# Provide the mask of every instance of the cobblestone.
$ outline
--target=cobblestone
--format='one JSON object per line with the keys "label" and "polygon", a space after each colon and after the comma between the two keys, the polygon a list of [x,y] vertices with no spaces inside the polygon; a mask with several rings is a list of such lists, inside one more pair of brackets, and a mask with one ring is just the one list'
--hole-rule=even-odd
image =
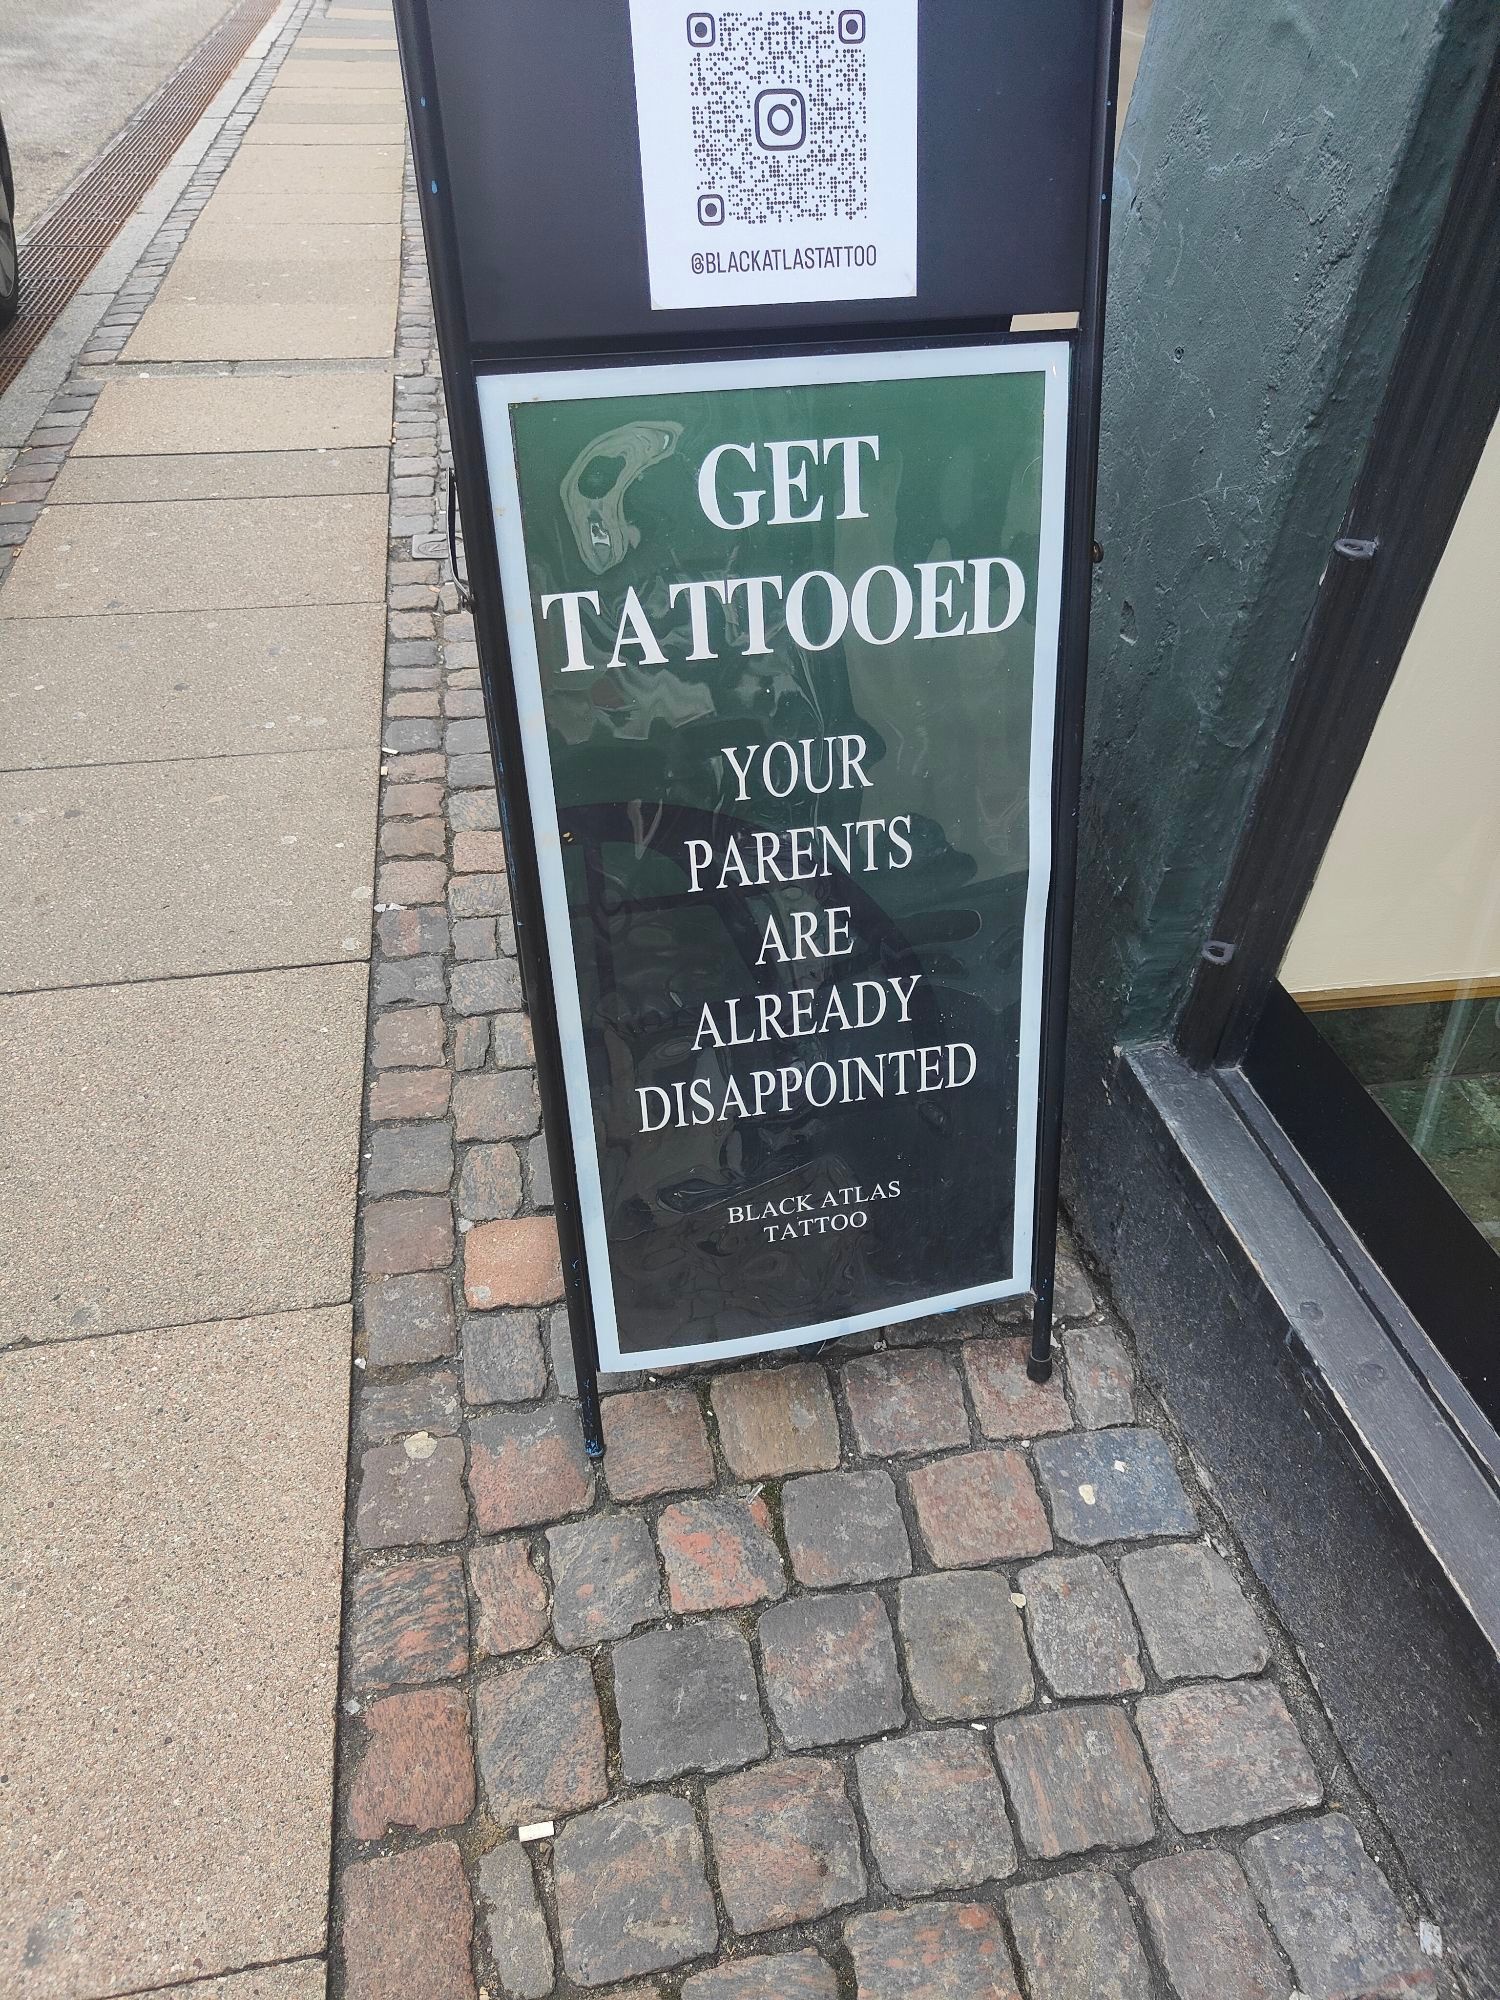
{"label": "cobblestone", "polygon": [[382,1013],[375,1017],[372,1030],[371,1061],[376,1068],[422,1068],[442,1064],[444,1055],[444,1034],[442,1012],[436,1007],[422,1007]]}
{"label": "cobblestone", "polygon": [[501,1826],[517,1825],[584,1810],[607,1797],[604,1733],[589,1662],[576,1655],[512,1665],[479,1680],[475,1690],[475,1716],[478,1763],[490,1816]]}
{"label": "cobblestone", "polygon": [[846,1922],[844,1934],[856,1971],[859,2000],[1020,2000],[1009,1951],[996,1913],[985,1904],[944,1902],[907,1910],[889,1910],[859,1916]]}
{"label": "cobblestone", "polygon": [[464,1399],[471,1405],[528,1402],[542,1395],[546,1386],[546,1370],[535,1313],[529,1310],[467,1315],[464,1328]]}
{"label": "cobblestone", "polygon": [[356,1405],[356,1436],[361,1444],[387,1443],[423,1431],[440,1436],[452,1436],[457,1432],[461,1414],[456,1376],[451,1368],[435,1368],[391,1382],[372,1383],[360,1390]]}
{"label": "cobblestone", "polygon": [[556,1403],[525,1411],[488,1411],[472,1419],[469,1479],[479,1531],[486,1534],[557,1520],[586,1509],[593,1495],[593,1475],[586,1456],[576,1409]]}
{"label": "cobblestone", "polygon": [[997,1755],[1022,1841],[1031,1856],[1051,1860],[1097,1848],[1127,1848],[1148,1842],[1155,1832],[1145,1763],[1130,1724],[1121,1709],[1088,1704],[1055,1712],[1017,1717],[996,1726]]}
{"label": "cobblestone", "polygon": [[649,1530],[638,1516],[626,1514],[591,1518],[547,1531],[549,1565],[553,1579],[553,1630],[560,1646],[589,1648],[603,1640],[625,1637],[640,1625],[652,1623],[663,1616],[660,1579]]}
{"label": "cobblestone", "polygon": [[521,1538],[509,1538],[476,1546],[469,1554],[469,1576],[477,1607],[473,1645],[477,1656],[504,1655],[528,1650],[545,1636],[548,1626],[548,1592],[532,1561],[527,1542]]}
{"label": "cobblestone", "polygon": [[944,1730],[909,1735],[861,1749],[856,1756],[858,1784],[876,1864],[887,1887],[895,1894],[907,1896],[968,1887],[1006,1877],[1016,1869],[1017,1854],[1006,1815],[1001,1784],[981,1736],[964,1730]]}
{"label": "cobblestone", "polygon": [[519,1140],[534,1132],[540,1115],[534,1082],[527,1071],[509,1069],[493,1074],[460,1076],[453,1091],[455,1134],[459,1140]]}
{"label": "cobblestone", "polygon": [[652,1632],[618,1643],[613,1650],[614,1691],[620,1726],[621,1763],[627,1780],[634,1784],[657,1782],[693,1771],[718,1772],[765,1757],[769,1745],[748,1644],[730,1622],[718,1620],[667,1631]]}
{"label": "cobblestone", "polygon": [[450,1263],[453,1253],[453,1219],[447,1198],[393,1197],[371,1203],[364,1212],[363,1263],[367,1273],[387,1276],[415,1272],[440,1270]]}
{"label": "cobblestone", "polygon": [[408,1071],[387,1071],[376,1075],[371,1084],[369,1107],[371,1120],[375,1122],[442,1118],[448,1110],[452,1079],[446,1068]]}
{"label": "cobblestone", "polygon": [[350,1607],[350,1683],[359,1691],[408,1685],[457,1676],[465,1671],[468,1661],[468,1607],[459,1557],[411,1560],[382,1568],[365,1567],[355,1574]]}
{"label": "cobblestone", "polygon": [[425,1832],[450,1827],[467,1819],[474,1806],[475,1784],[466,1699],[459,1689],[446,1686],[388,1695],[372,1703],[364,1713],[367,1741],[351,1783],[346,1812],[350,1831],[361,1841],[378,1840],[396,1826]]}
{"label": "cobblestone", "polygon": [[977,1566],[1016,1557],[1039,1555],[1052,1549],[1052,1538],[1030,1469],[1021,1455],[1014,1450],[981,1450],[937,1461],[910,1473],[909,1489],[922,1538],[933,1561],[941,1567]]}
{"label": "cobblestone", "polygon": [[442,1358],[455,1352],[456,1324],[450,1287],[446,1275],[422,1273],[390,1276],[366,1283],[362,1293],[365,1353],[371,1367],[387,1367]]}
{"label": "cobblestone", "polygon": [[1135,1630],[1123,1592],[1103,1562],[1096,1556],[1048,1559],[1022,1570],[1018,1582],[1025,1599],[1026,1626],[1035,1659],[1052,1693],[1061,1697],[1101,1697],[1139,1691],[1145,1687]]}
{"label": "cobblestone", "polygon": [[463,1486],[463,1446],[456,1437],[435,1438],[420,1432],[400,1442],[372,1447],[362,1456],[356,1530],[361,1546],[368,1550],[438,1544],[460,1538],[467,1531],[469,1512]]}
{"label": "cobblestone", "polygon": [[505,1994],[516,2000],[547,2000],[555,1983],[555,1960],[527,1851],[516,1841],[507,1841],[480,1857],[476,1873],[478,1896],[488,1944]]}
{"label": "cobblestone", "polygon": [[1028,1704],[1033,1692],[1031,1665],[1019,1616],[1004,1577],[978,1571],[944,1573],[914,1578],[900,1586],[898,1621],[912,1695],[923,1716],[929,1721],[966,1720],[1007,1713]]}
{"label": "cobblestone", "polygon": [[909,1574],[912,1566],[911,1550],[894,1480],[887,1471],[815,1474],[789,1481],[782,1491],[783,1520],[793,1572],[799,1582],[812,1589],[875,1582]]}
{"label": "cobblestone", "polygon": [[1287,1982],[1271,1940],[1260,1917],[1242,1871],[1231,1856],[1215,1849],[1199,1849],[1165,1857],[1137,1868],[1132,1881],[1145,1910],[1153,1940],[1180,2000],[1286,2000]]}
{"label": "cobblestone", "polygon": [[1101,1869],[1073,1873],[1012,1890],[1006,1900],[1012,1929],[1032,2000],[1152,2000],[1152,1981],[1126,1897],[1113,1875]]}
{"label": "cobblestone", "polygon": [[859,1449],[866,1456],[896,1456],[920,1454],[969,1442],[969,1424],[958,1373],[945,1351],[935,1348],[919,1348],[858,1357],[843,1369],[844,1388]]}
{"label": "cobblestone", "polygon": [[840,1448],[838,1424],[825,1372],[813,1363],[752,1370],[714,1378],[711,1395],[724,1454],[735,1476],[746,1481],[830,1469],[839,1463]]}
{"label": "cobblestone", "polygon": [[514,1217],[523,1205],[520,1163],[515,1147],[506,1143],[469,1146],[464,1155],[459,1188],[459,1214],[472,1221],[486,1221]]}
{"label": "cobblestone", "polygon": [[744,1959],[689,1977],[682,1987],[682,2000],[838,2000],[838,1979],[828,1962],[815,1949]]}
{"label": "cobblestone", "polygon": [[609,1490],[615,1501],[638,1501],[662,1494],[713,1485],[715,1470],[700,1405],[691,1391],[679,1388],[612,1394],[602,1411],[606,1453],[603,1466]]}
{"label": "cobblestone", "polygon": [[856,1820],[838,1766],[822,1759],[779,1760],[709,1785],[706,1794],[709,1835],[718,1870],[720,1887],[731,1926],[739,1935],[752,1935],[817,1918],[862,1897],[867,1887]]}
{"label": "cobblestone", "polygon": [[718,1923],[705,1874],[702,1838],[691,1804],[668,1794],[619,1801],[571,1822],[559,1832],[554,1851],[554,1873],[564,1965],[571,1979],[590,1988],[669,1968],[709,1952],[718,1944]]}
{"label": "cobblestone", "polygon": [[1283,1699],[1275,1688],[1260,1682],[1214,1682],[1143,1699],[1137,1707],[1137,1724],[1170,1817],[1186,1833],[1239,1825],[1320,1803],[1322,1786]]}
{"label": "cobblestone", "polygon": [[881,1598],[871,1591],[801,1597],[767,1611],[760,1618],[758,1632],[767,1696],[775,1720],[787,1744],[794,1749],[853,1741],[901,1727],[905,1720],[904,1698],[889,1618]]}
{"label": "cobblestone", "polygon": [[341,1933],[347,2000],[407,2000],[418,1992],[427,2000],[476,2000],[470,1957],[473,1928],[472,1905],[458,1848],[445,1840],[351,1865],[342,1872],[343,1918]]}
{"label": "cobblestone", "polygon": [[453,1174],[453,1148],[446,1124],[433,1122],[372,1133],[364,1185],[372,1197],[400,1193],[438,1193],[447,1191]]}
{"label": "cobblestone", "polygon": [[672,1611],[679,1613],[727,1610],[764,1602],[782,1595],[785,1588],[784,1566],[772,1535],[769,1510],[764,1500],[728,1495],[675,1502],[664,1509],[656,1525]]}
{"label": "cobblestone", "polygon": [[1121,1562],[1121,1578],[1139,1620],[1154,1669],[1162,1679],[1197,1678],[1232,1678],[1259,1673],[1269,1661],[1269,1649],[1263,1627],[1222,1557],[1201,1543],[1168,1545],[1128,1553]]}
{"label": "cobblestone", "polygon": [[1129,1426],[1135,1422],[1133,1371],[1127,1350],[1111,1328],[1103,1325],[1064,1332],[1062,1342],[1069,1390],[1078,1424],[1090,1428]]}
{"label": "cobblestone", "polygon": [[551,1218],[532,1216],[479,1224],[465,1236],[464,1259],[465,1300],[471,1307],[489,1308],[548,1304],[563,1296],[563,1278],[556,1226]]}
{"label": "cobblestone", "polygon": [[1031,1438],[1070,1429],[1072,1420],[1059,1371],[1045,1384],[1034,1384],[1025,1372],[1029,1341],[1024,1337],[966,1343],[962,1351],[963,1364],[979,1425],[985,1436],[994,1439]]}
{"label": "cobblestone", "polygon": [[1432,2000],[1438,1989],[1434,1966],[1421,1952],[1383,1875],[1371,1860],[1356,1828],[1343,1814],[1336,1814],[1257,1834],[1241,1850],[1245,1867],[1295,1972],[1298,1988],[1312,2000]]}
{"label": "cobblestone", "polygon": [[1038,1445],[1034,1457],[1059,1536],[1088,1547],[1117,1540],[1191,1535],[1197,1525],[1164,1439],[1153,1430],[1116,1428],[1047,1439]]}

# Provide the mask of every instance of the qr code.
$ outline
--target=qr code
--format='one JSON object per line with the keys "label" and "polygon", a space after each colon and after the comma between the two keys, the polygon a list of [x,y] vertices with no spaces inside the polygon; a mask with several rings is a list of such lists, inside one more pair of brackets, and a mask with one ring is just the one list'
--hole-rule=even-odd
{"label": "qr code", "polygon": [[792,7],[767,11],[709,10],[687,13],[686,28],[691,57],[690,102],[694,148],[698,221],[708,228],[726,222],[754,224],[854,220],[867,214],[867,91],[864,11],[854,8]]}

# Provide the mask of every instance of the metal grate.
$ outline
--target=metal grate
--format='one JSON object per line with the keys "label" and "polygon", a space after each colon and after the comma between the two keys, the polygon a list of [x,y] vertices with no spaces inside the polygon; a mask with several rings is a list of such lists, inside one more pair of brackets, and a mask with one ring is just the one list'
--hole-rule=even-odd
{"label": "metal grate", "polygon": [[124,127],[79,182],[28,236],[22,248],[20,314],[0,336],[0,393],[6,389],[221,88],[280,0],[240,0]]}

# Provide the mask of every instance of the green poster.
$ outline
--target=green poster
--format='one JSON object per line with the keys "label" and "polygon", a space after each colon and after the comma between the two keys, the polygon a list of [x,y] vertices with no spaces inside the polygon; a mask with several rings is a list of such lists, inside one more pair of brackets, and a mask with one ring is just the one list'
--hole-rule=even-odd
{"label": "green poster", "polygon": [[1029,1282],[1063,508],[1067,347],[1040,345],[481,376],[480,396],[602,1365],[646,1366],[790,1345],[1025,1290]]}

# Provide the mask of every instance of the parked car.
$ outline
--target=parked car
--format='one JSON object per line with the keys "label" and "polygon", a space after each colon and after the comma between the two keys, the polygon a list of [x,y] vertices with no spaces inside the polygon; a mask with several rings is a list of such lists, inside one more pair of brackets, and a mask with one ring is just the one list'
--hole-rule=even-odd
{"label": "parked car", "polygon": [[14,188],[11,164],[2,116],[0,116],[0,327],[8,324],[16,314],[19,294],[17,251],[14,218]]}

